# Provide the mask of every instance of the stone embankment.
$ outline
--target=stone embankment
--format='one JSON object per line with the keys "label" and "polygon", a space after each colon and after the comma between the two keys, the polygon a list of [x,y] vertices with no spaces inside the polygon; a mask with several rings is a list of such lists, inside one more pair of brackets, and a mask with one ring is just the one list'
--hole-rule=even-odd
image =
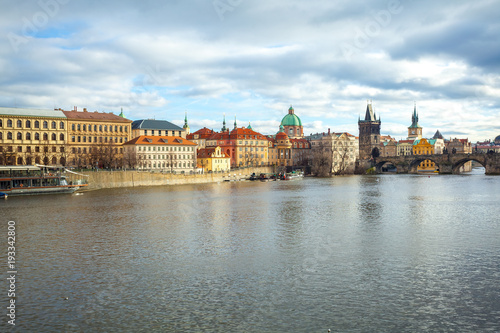
{"label": "stone embankment", "polygon": [[214,173],[185,175],[146,171],[135,171],[131,170],[123,171],[108,171],[104,170],[96,171],[80,172],[88,176],[88,180],[89,186],[84,190],[93,190],[111,188],[168,185],[173,185],[194,184],[219,182],[229,180],[231,181],[245,179],[249,177],[252,173],[260,174],[261,173],[269,173],[273,172],[273,167],[260,167],[256,168],[248,168],[235,170],[225,173]]}

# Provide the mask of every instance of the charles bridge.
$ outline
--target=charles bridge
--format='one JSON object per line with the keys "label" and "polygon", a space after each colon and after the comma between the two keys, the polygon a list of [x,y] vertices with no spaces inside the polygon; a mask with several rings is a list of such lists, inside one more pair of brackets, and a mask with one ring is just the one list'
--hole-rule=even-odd
{"label": "charles bridge", "polygon": [[444,154],[422,155],[388,156],[380,156],[374,160],[357,160],[357,173],[365,173],[366,170],[374,166],[377,173],[381,173],[383,165],[387,163],[394,165],[397,169],[397,173],[417,173],[417,168],[420,163],[425,160],[429,160],[435,163],[441,174],[460,174],[460,169],[467,161],[475,161],[482,165],[485,169],[485,174],[490,175],[500,175],[500,153],[458,153],[454,154]]}

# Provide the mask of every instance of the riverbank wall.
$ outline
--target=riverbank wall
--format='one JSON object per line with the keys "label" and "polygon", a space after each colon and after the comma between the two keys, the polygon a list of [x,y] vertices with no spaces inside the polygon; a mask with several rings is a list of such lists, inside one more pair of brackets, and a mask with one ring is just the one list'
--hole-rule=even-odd
{"label": "riverbank wall", "polygon": [[174,185],[210,183],[225,181],[237,181],[248,178],[253,173],[259,174],[262,173],[273,173],[273,167],[257,167],[255,168],[249,168],[234,170],[224,173],[190,174],[176,174],[146,171],[127,170],[123,171],[105,171],[107,170],[80,172],[80,173],[88,176],[87,179],[89,186],[84,189],[85,191],[112,188],[134,187],[145,186]]}

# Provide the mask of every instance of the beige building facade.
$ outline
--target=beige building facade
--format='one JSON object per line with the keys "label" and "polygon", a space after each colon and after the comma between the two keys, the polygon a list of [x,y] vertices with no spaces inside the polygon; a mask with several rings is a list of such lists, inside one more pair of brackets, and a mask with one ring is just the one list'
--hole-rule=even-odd
{"label": "beige building facade", "polygon": [[23,108],[2,108],[0,110],[0,165],[28,165],[37,164],[66,165],[67,161],[67,119],[64,113],[59,110],[27,109]]}

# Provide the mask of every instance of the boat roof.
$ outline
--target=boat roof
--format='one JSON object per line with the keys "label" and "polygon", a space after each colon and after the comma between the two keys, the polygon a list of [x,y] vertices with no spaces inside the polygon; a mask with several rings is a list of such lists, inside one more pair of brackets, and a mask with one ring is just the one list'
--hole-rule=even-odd
{"label": "boat roof", "polygon": [[36,166],[0,166],[0,170],[40,170],[40,167]]}

